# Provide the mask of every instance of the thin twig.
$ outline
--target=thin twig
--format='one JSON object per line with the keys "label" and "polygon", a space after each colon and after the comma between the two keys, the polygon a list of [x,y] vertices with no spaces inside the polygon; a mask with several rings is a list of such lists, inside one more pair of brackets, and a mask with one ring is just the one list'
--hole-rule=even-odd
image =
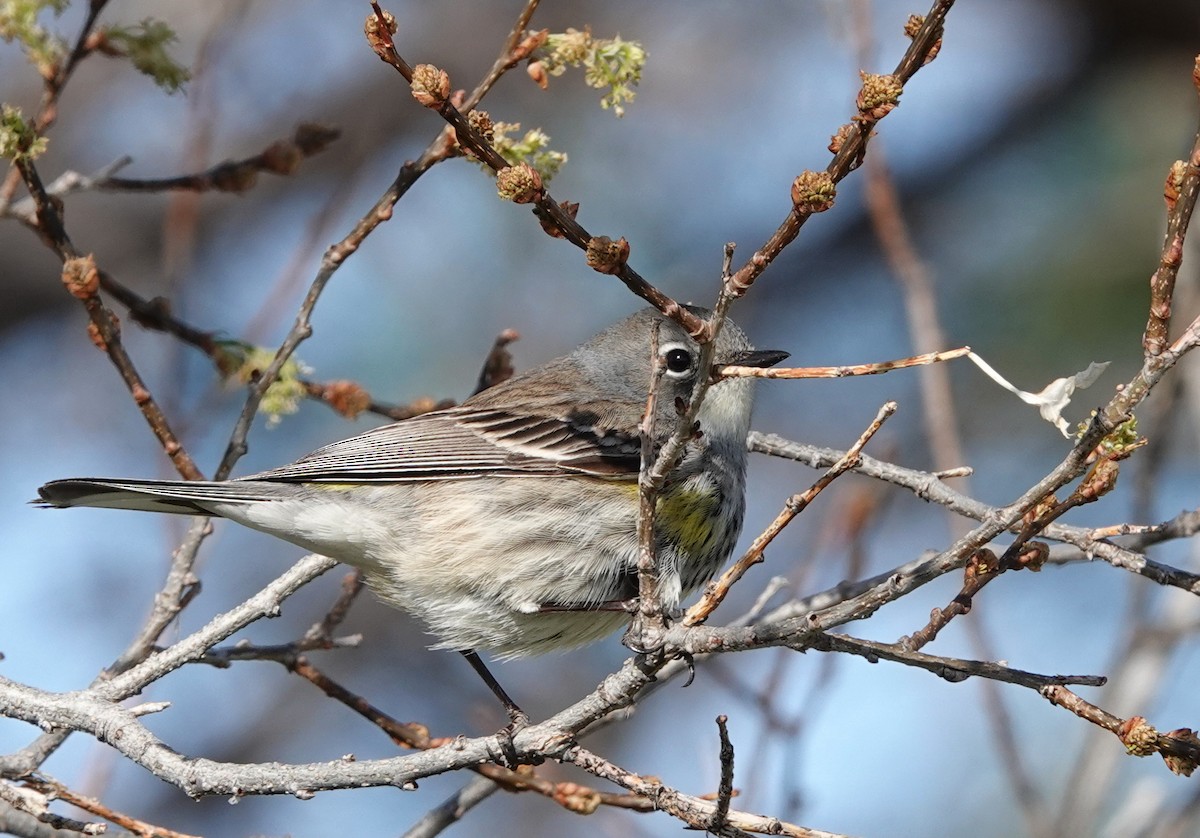
{"label": "thin twig", "polygon": [[641,444],[638,484],[639,511],[637,523],[638,556],[637,563],[638,587],[638,605],[637,644],[642,648],[653,646],[649,633],[662,628],[662,606],[657,553],[655,541],[655,519],[660,482],[653,479],[653,468],[655,464],[655,426],[658,392],[665,364],[659,353],[659,321],[653,321],[650,338],[650,360],[651,370],[645,410],[639,428]]}
{"label": "thin twig", "polygon": [[[786,219],[772,235],[731,278],[729,285],[731,291],[739,295],[744,294],[773,261],[797,236],[802,226],[813,215],[812,210],[802,206],[794,206]],[[861,110],[837,137],[833,159],[824,170],[835,185],[859,166],[865,154],[868,140],[883,114],[866,112]],[[940,40],[946,15],[953,4],[953,0],[937,0],[926,15],[920,28],[892,75],[903,86],[926,63]]]}
{"label": "thin twig", "polygon": [[899,644],[889,644],[832,633],[824,633],[806,643],[806,647],[828,652],[840,652],[858,655],[872,663],[887,660],[926,670],[948,681],[956,683],[973,676],[1033,689],[1040,689],[1055,685],[1103,686],[1108,680],[1103,676],[1081,675],[1044,675],[1017,669],[1002,664],[985,661],[977,661],[930,655],[909,649]]}
{"label": "thin twig", "polygon": [[433,838],[462,819],[470,810],[500,789],[499,785],[484,776],[475,776],[438,806],[428,812],[410,828],[403,833],[403,838]]}
{"label": "thin twig", "polygon": [[[89,4],[79,33],[65,61],[61,62],[52,75],[44,79],[43,94],[32,123],[33,132],[40,136],[45,134],[57,119],[58,103],[64,89],[80,62],[93,52],[88,43],[95,23],[109,0],[92,0]],[[22,178],[21,174],[14,168],[8,174],[0,188],[0,209],[8,207]]]}
{"label": "thin twig", "polygon": [[880,374],[896,369],[922,366],[965,356],[971,352],[970,346],[955,349],[928,353],[907,358],[866,364],[814,367],[782,368],[768,368],[727,365],[718,368],[716,375],[720,378],[747,377],[774,379],[823,379]]}
{"label": "thin twig", "polygon": [[734,763],[735,753],[727,728],[728,717],[723,714],[716,717],[720,741],[719,760],[721,769],[719,786],[716,799],[717,805],[710,822],[709,831],[718,831],[727,824],[731,802],[734,795]]}
{"label": "thin twig", "polygon": [[1183,762],[1182,770],[1172,765],[1173,772],[1190,775],[1200,762],[1200,741],[1191,730],[1182,729],[1163,734],[1148,724],[1144,718],[1136,716],[1124,720],[1085,700],[1064,686],[1053,685],[1042,688],[1039,692],[1053,704],[1064,708],[1078,716],[1116,735],[1132,756],[1144,756],[1157,752],[1169,763],[1173,759]]}
{"label": "thin twig", "polygon": [[[1160,354],[1168,343],[1175,283],[1183,257],[1184,241],[1200,189],[1200,129],[1198,131],[1187,161],[1180,161],[1180,172],[1174,166],[1168,174],[1166,187],[1167,225],[1158,267],[1150,279],[1150,311],[1143,339],[1143,346],[1148,358]],[[1196,64],[1200,68],[1200,56]]]}
{"label": "thin twig", "polygon": [[100,801],[73,791],[61,783],[43,775],[35,779],[28,780],[27,784],[52,798],[57,798],[127,830],[134,834],[143,838],[194,838],[194,836],[149,823],[112,809]]}
{"label": "thin twig", "polygon": [[692,626],[704,623],[724,599],[734,584],[753,566],[763,561],[765,549],[784,528],[812,502],[819,493],[841,475],[857,466],[862,449],[897,408],[896,402],[888,402],[881,408],[872,422],[840,460],[829,468],[824,475],[808,489],[789,498],[780,513],[754,541],[744,554],[716,580],[708,584],[701,599],[689,609],[683,620],[684,625]]}
{"label": "thin twig", "polygon": [[106,825],[99,823],[88,823],[47,811],[49,802],[44,794],[29,787],[19,787],[0,781],[0,829],[3,833],[32,838],[76,838],[80,835],[88,836],[102,834],[106,829]]}
{"label": "thin twig", "polygon": [[[417,160],[405,163],[392,183],[344,237],[325,251],[319,268],[300,307],[294,324],[277,351],[271,363],[264,369],[251,387],[246,403],[235,425],[220,465],[215,473],[216,480],[227,477],[236,461],[247,451],[247,438],[253,418],[267,389],[275,380],[297,346],[311,335],[310,315],[326,285],[342,264],[380,224],[391,218],[394,206],[407,191],[430,167],[455,154],[452,133],[448,129],[439,134],[426,148]],[[491,88],[501,75],[509,68],[518,31],[523,30],[537,5],[531,0],[522,10],[497,63],[466,101],[463,107],[474,107]]]}
{"label": "thin twig", "polygon": [[379,401],[355,381],[342,380],[322,382],[301,380],[307,396],[326,405],[345,418],[353,419],[362,413],[371,413],[395,421],[400,421],[430,412],[455,406],[457,402],[451,399],[435,400],[431,397],[420,397],[407,404],[396,404]]}
{"label": "thin twig", "polygon": [[578,766],[594,776],[606,779],[643,796],[651,798],[658,808],[685,822],[694,829],[708,831],[720,836],[737,836],[741,838],[747,833],[790,836],[794,838],[847,838],[836,834],[787,823],[775,818],[765,817],[731,810],[727,812],[726,824],[719,829],[712,828],[712,818],[719,806],[716,802],[684,794],[665,785],[658,779],[645,777],[621,768],[600,756],[576,745],[564,753],[561,760]]}
{"label": "thin twig", "polygon": [[[1175,587],[1200,596],[1200,575],[1151,560],[1137,552],[1155,544],[1174,539],[1188,538],[1200,532],[1200,510],[1183,512],[1171,520],[1154,526],[1150,532],[1123,538],[1121,544],[1091,538],[1091,529],[1055,523],[1045,528],[1040,536],[1074,545],[1077,551],[1069,554],[1052,551],[1049,562],[1062,563],[1099,558],[1118,568],[1143,576],[1156,583]],[[919,498],[945,506],[953,512],[981,522],[1002,514],[1000,509],[973,499],[945,484],[937,475],[881,461],[864,454],[855,469],[857,473],[909,489]],[[748,442],[751,451],[792,459],[816,468],[827,468],[837,462],[845,452],[787,440],[777,436],[752,432]],[[887,573],[863,583],[839,587],[842,593],[854,596],[885,580]],[[905,572],[921,563],[917,562],[900,570]],[[1020,529],[1015,521],[1008,529]],[[818,595],[813,601],[821,599],[826,595]]]}
{"label": "thin twig", "polygon": [[[59,199],[71,194],[95,190],[98,183],[110,177],[133,162],[133,157],[123,156],[87,175],[71,170],[64,171],[44,187],[46,194]],[[0,204],[0,217],[10,217],[28,224],[36,224],[36,208],[32,197],[27,197],[6,205]]]}
{"label": "thin twig", "polygon": [[158,192],[176,190],[199,192],[211,191],[242,192],[252,187],[259,172],[287,175],[293,174],[303,160],[324,151],[340,134],[339,129],[307,123],[299,125],[290,138],[274,142],[260,153],[238,160],[225,161],[201,172],[162,178],[126,178],[110,176],[95,180],[91,187],[104,191],[137,192]]}
{"label": "thin twig", "polygon": [[[629,266],[624,253],[615,264],[610,263],[602,271],[616,276],[633,292],[679,324],[701,343],[712,341],[713,335],[706,331],[704,321],[646,280]],[[458,145],[470,150],[473,156],[496,172],[510,167],[509,163],[485,137],[471,125],[466,113],[474,104],[467,102],[460,108],[447,98],[431,106],[447,122]],[[589,232],[541,185],[529,202],[534,204],[536,214],[544,226],[586,252],[592,244],[601,242]],[[370,42],[379,57],[395,69],[411,84],[413,80],[413,68],[399,53],[389,33],[384,12],[377,3],[372,3],[378,25]]]}
{"label": "thin twig", "polygon": [[142,414],[177,471],[186,479],[202,479],[202,474],[182,445],[122,344],[117,319],[103,302],[98,292],[100,287],[99,272],[92,256],[82,256],[67,235],[59,209],[47,194],[35,166],[27,157],[19,156],[14,163],[35,203],[38,232],[64,263],[63,280],[72,294],[81,300],[91,321],[93,337],[105,352],[117,370]]}

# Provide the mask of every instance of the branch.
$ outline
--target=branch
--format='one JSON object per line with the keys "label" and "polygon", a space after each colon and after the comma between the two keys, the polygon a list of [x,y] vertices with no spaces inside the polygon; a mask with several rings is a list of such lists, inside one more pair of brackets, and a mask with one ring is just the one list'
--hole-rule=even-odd
{"label": "branch", "polygon": [[1041,694],[1053,704],[1063,707],[1078,716],[1116,735],[1132,756],[1144,756],[1159,753],[1173,773],[1190,776],[1200,762],[1200,740],[1192,730],[1184,728],[1162,734],[1148,724],[1143,717],[1137,716],[1124,720],[1084,700],[1063,686],[1047,686],[1040,690]]}
{"label": "branch", "polygon": [[97,799],[76,793],[59,782],[43,776],[27,782],[28,786],[44,794],[50,799],[59,799],[123,828],[142,838],[196,838],[187,834],[148,823],[110,808]]}
{"label": "branch", "polygon": [[468,811],[489,797],[501,787],[484,776],[476,776],[448,798],[439,806],[431,810],[403,834],[403,838],[432,838],[462,819]]}
{"label": "branch", "polygon": [[786,823],[778,819],[734,811],[727,811],[726,825],[718,829],[713,828],[713,819],[718,810],[718,802],[687,795],[665,785],[656,778],[645,777],[621,768],[600,756],[579,746],[575,746],[564,753],[561,760],[579,767],[593,775],[613,782],[635,793],[653,800],[657,808],[670,814],[697,830],[708,831],[720,836],[744,836],[746,832],[790,836],[797,838],[846,838],[839,835]]}
{"label": "branch", "polygon": [[756,538],[743,556],[723,573],[718,579],[708,583],[700,600],[689,609],[683,620],[683,625],[692,626],[702,624],[721,603],[735,583],[753,566],[763,561],[765,549],[783,529],[813,501],[817,495],[842,474],[855,467],[866,444],[896,410],[895,402],[888,402],[880,410],[873,421],[846,454],[830,467],[824,475],[806,491],[792,496],[785,503],[784,508],[760,535]]}
{"label": "branch", "polygon": [[[274,358],[252,386],[245,405],[236,423],[224,456],[215,474],[217,479],[224,479],[232,470],[233,465],[247,450],[247,438],[251,423],[265,392],[275,380],[297,346],[311,335],[310,315],[326,285],[342,264],[380,224],[391,218],[394,206],[407,191],[429,168],[454,154],[454,146],[449,132],[443,131],[427,147],[416,161],[405,163],[389,187],[343,239],[325,250],[319,269],[299,310],[294,325],[280,346]],[[474,107],[500,76],[519,59],[513,59],[515,32],[515,26],[499,59],[463,106]],[[517,27],[524,27],[538,4],[530,0],[518,17]]]}
{"label": "branch", "polygon": [[[1044,528],[1041,536],[1074,545],[1075,551],[1052,550],[1048,562],[1062,563],[1100,558],[1114,566],[1145,577],[1159,584],[1176,587],[1200,596],[1200,575],[1169,566],[1149,559],[1137,551],[1167,540],[1192,537],[1200,531],[1200,510],[1183,513],[1140,534],[1124,537],[1121,544],[1098,538],[1096,530],[1056,523]],[[952,511],[978,521],[990,520],[1001,513],[1000,509],[973,499],[949,487],[938,474],[907,468],[862,455],[854,472],[909,489],[919,498],[945,506]],[[752,432],[748,442],[751,451],[792,459],[815,468],[827,468],[844,456],[845,452],[787,440],[777,436]],[[860,592],[884,581],[885,574],[858,585],[841,586],[842,593]],[[899,567],[899,572],[908,572],[918,566],[919,562]],[[1009,529],[1014,530],[1019,528],[1015,522]]]}
{"label": "branch", "polygon": [[848,653],[863,657],[871,663],[887,660],[926,670],[952,683],[957,683],[973,676],[1039,690],[1049,686],[1072,685],[1099,687],[1108,683],[1104,676],[1078,675],[1044,675],[1013,668],[997,663],[930,655],[907,648],[899,644],[889,644],[831,633],[822,633],[805,646],[819,651]]}
{"label": "branch", "polygon": [[716,373],[719,378],[748,377],[774,379],[822,379],[881,374],[897,369],[921,366],[965,356],[971,353],[970,346],[955,349],[929,353],[896,360],[856,365],[790,368],[767,368],[732,365],[722,366]]}
{"label": "branch", "polygon": [[[449,125],[453,136],[459,146],[470,150],[473,156],[490,167],[499,177],[505,169],[525,176],[526,186],[519,197],[508,196],[518,203],[533,203],[536,214],[544,227],[588,253],[589,264],[599,272],[617,276],[629,289],[678,323],[700,342],[711,340],[713,335],[705,331],[704,321],[648,282],[628,265],[628,243],[623,239],[616,243],[604,237],[595,237],[579,224],[563,204],[554,200],[531,168],[511,165],[471,123],[466,114],[450,100],[450,81],[442,71],[429,65],[418,65],[423,76],[414,84],[414,70],[397,51],[392,35],[395,28],[394,18],[373,2],[374,18],[368,18],[367,29],[369,43],[380,58],[399,72],[413,88],[418,100],[438,113]],[[434,77],[432,87],[420,81],[425,77]],[[464,101],[463,107],[469,110],[474,105]]]}
{"label": "branch", "polygon": [[[1167,346],[1175,283],[1183,256],[1184,241],[1200,189],[1200,129],[1198,131],[1187,161],[1177,161],[1168,174],[1164,195],[1167,205],[1167,225],[1158,267],[1150,279],[1150,313],[1144,332],[1143,345],[1147,358],[1160,354]],[[1192,75],[1200,93],[1200,69]],[[1200,67],[1200,55],[1196,60],[1196,68]]]}
{"label": "branch", "polygon": [[92,188],[107,191],[138,192],[159,192],[172,190],[242,192],[252,188],[260,171],[281,175],[292,175],[304,160],[323,151],[341,135],[339,129],[313,123],[301,123],[290,138],[276,141],[259,153],[243,159],[226,161],[201,172],[164,178],[150,179],[123,178],[110,176],[92,181]]}
{"label": "branch", "polygon": [[93,257],[82,255],[74,246],[67,235],[59,208],[46,193],[36,168],[27,157],[19,156],[14,162],[36,206],[37,231],[64,263],[62,278],[69,292],[83,303],[91,322],[89,330],[92,339],[107,355],[118,371],[155,436],[179,473],[186,479],[201,479],[202,475],[171,428],[166,418],[121,343],[119,322],[99,297],[100,276]]}
{"label": "branch", "polygon": [[[793,209],[775,232],[732,277],[729,284],[731,292],[743,295],[771,263],[795,238],[808,218],[832,205],[836,184],[860,165],[866,152],[867,142],[879,120],[894,108],[903,87],[921,66],[933,59],[939,49],[945,18],[954,0],[937,0],[912,34],[912,43],[890,77],[879,76],[871,77],[864,73],[864,90],[859,95],[859,113],[834,136],[830,149],[835,155],[824,171],[824,179],[809,173],[802,174],[793,187]],[[888,102],[868,101],[868,80],[879,82],[888,89]],[[815,194],[808,187],[818,184]]]}

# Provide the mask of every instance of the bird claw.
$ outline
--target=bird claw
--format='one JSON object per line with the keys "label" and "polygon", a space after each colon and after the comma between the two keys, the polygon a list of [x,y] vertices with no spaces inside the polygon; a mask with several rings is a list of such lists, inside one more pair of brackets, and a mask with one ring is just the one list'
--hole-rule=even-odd
{"label": "bird claw", "polygon": [[530,724],[530,717],[518,708],[514,707],[509,710],[510,723],[498,731],[496,735],[497,746],[492,753],[495,762],[505,768],[512,770],[519,765],[517,749],[515,743],[515,736]]}

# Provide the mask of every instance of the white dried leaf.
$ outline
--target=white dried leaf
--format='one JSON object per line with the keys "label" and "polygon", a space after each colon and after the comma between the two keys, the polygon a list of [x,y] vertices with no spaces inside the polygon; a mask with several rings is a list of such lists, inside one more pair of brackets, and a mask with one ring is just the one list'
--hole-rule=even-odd
{"label": "white dried leaf", "polygon": [[1038,406],[1041,417],[1056,426],[1065,437],[1070,438],[1069,424],[1061,415],[1076,390],[1086,388],[1095,382],[1108,366],[1109,362],[1091,362],[1087,369],[1070,376],[1056,379],[1036,394],[1021,390],[1009,382],[973,351],[966,356],[998,384],[1016,395],[1027,403]]}

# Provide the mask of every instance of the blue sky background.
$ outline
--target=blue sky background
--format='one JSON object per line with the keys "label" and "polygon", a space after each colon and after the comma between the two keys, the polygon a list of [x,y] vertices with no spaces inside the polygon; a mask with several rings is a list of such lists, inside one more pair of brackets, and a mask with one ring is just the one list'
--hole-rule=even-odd
{"label": "blue sky background", "polygon": [[[1029,390],[1103,359],[1113,365],[1067,414],[1075,422],[1138,369],[1146,292],[1162,237],[1161,185],[1168,165],[1189,149],[1198,110],[1190,78],[1198,16],[1180,4],[1174,31],[1141,19],[1115,31],[1107,7],[1013,1],[953,8],[941,56],[918,74],[879,131],[921,253],[933,273],[950,345],[968,344]],[[139,294],[169,297],[176,314],[196,325],[274,347],[286,332],[325,246],[341,237],[442,125],[363,44],[364,2],[113,3],[102,20],[129,22],[153,14],[178,27],[183,62],[204,56],[204,71],[185,94],[169,98],[118,60],[90,59],[69,86],[41,172],[90,171],[128,153],[130,177],[167,175],[254,153],[304,120],[339,124],[344,138],[289,179],[264,175],[250,193],[201,195],[190,243],[163,219],[190,200],[168,195],[83,194],[67,199],[67,225],[77,245]],[[642,40],[651,54],[637,100],[618,121],[573,72],[541,92],[518,69],[486,100],[493,117],[544,128],[571,160],[550,187],[556,198],[581,201],[580,219],[593,233],[628,237],[636,269],[677,299],[713,300],[725,241],[747,256],[786,215],[794,174],[826,165],[828,136],[852,114],[859,64],[844,3],[611,2],[547,4],[534,25]],[[874,836],[1016,835],[1024,830],[990,736],[978,683],[950,684],[902,666],[764,651],[705,666],[687,691],[669,685],[588,746],[694,794],[715,789],[719,770],[714,716],[725,712],[738,754],[739,807],[835,831]],[[169,476],[170,468],[106,358],[88,343],[83,310],[59,288],[57,262],[30,233],[12,222],[0,226],[8,313],[0,317],[1,530],[7,554],[0,586],[0,673],[49,690],[79,689],[120,652],[142,622],[187,520],[100,510],[49,512],[25,505],[45,480],[73,475]],[[515,327],[520,370],[561,354],[640,304],[617,282],[589,271],[576,248],[545,236],[526,209],[498,201],[491,180],[465,161],[449,161],[423,178],[329,284],[299,355],[319,379],[354,378],[386,401],[467,396],[494,334]],[[759,346],[789,350],[798,364],[860,363],[911,354],[902,301],[869,231],[856,174],[841,187],[835,211],[815,218],[733,314]],[[181,753],[222,760],[301,761],[392,755],[387,739],[273,663],[245,663],[228,670],[186,667],[143,695],[173,706],[146,723]],[[80,735],[46,766],[48,772],[133,814],[187,832],[221,835],[396,835],[465,780],[433,777],[412,794],[388,789],[321,794],[314,798],[192,801]],[[998,656],[1025,670],[1110,672],[1129,597],[1146,584],[1100,564],[1007,575],[987,590],[968,619],[982,623]],[[344,628],[365,633],[363,648],[313,656],[320,666],[397,717],[424,721],[438,734],[492,732],[502,720],[488,693],[458,656],[425,651],[419,627],[363,597]],[[863,540],[861,576],[881,572],[949,542],[944,517],[908,495],[846,477],[789,529],[718,616],[741,614],[772,574],[803,575],[802,594],[826,588],[850,574],[842,529],[848,508],[870,489],[882,509]],[[872,445],[875,454],[915,468],[929,466],[913,373],[858,380],[768,383],[760,388],[757,429],[845,448],[888,398],[902,409]],[[952,369],[975,495],[993,504],[1009,501],[1065,455],[1067,442],[1031,410],[963,364]],[[202,469],[214,469],[244,399],[215,381],[205,357],[127,323],[127,346]],[[520,4],[450,1],[388,5],[400,21],[397,43],[409,61],[438,63],[467,88],[490,66]],[[221,523],[201,554],[202,594],[165,639],[183,636],[260,588],[299,555],[293,547]],[[605,810],[585,822],[529,795],[499,794],[452,833],[654,835],[677,828],[666,819]],[[583,651],[498,666],[497,675],[536,717],[589,692],[625,655],[615,638]],[[1030,775],[1051,801],[1077,757],[1086,726],[1027,690],[1002,689]],[[272,430],[257,422],[238,474],[269,467],[379,422],[369,416],[350,423],[313,402]],[[1145,417],[1143,431],[1175,434],[1154,481],[1153,520],[1197,505],[1197,413],[1180,407],[1170,428]],[[1166,729],[1200,722],[1196,642],[1173,652],[1158,697],[1132,708]],[[793,464],[756,459],[751,468],[746,541],[815,475]],[[944,578],[848,630],[888,642],[913,631],[958,590]],[[341,574],[330,574],[242,635],[261,644],[291,640],[324,612]],[[1120,833],[1112,814],[1134,795],[1195,793],[1155,760],[1124,760],[1097,829]],[[874,3],[875,71],[890,71],[908,43],[899,30],[915,6]],[[0,98],[34,110],[38,83],[13,45],[0,45]],[[782,666],[774,692],[780,713],[801,717],[795,735],[766,735],[752,696]],[[1097,526],[1130,519],[1137,483],[1125,477],[1113,497],[1068,519]],[[1153,610],[1196,620],[1195,600],[1152,590]],[[954,625],[928,651],[972,657],[967,632]],[[34,729],[0,719],[0,753],[24,746]],[[1156,549],[1156,559],[1195,567],[1193,544]],[[73,34],[79,9],[53,25]],[[1195,283],[1193,252],[1180,284]],[[547,776],[582,778],[550,765]]]}

